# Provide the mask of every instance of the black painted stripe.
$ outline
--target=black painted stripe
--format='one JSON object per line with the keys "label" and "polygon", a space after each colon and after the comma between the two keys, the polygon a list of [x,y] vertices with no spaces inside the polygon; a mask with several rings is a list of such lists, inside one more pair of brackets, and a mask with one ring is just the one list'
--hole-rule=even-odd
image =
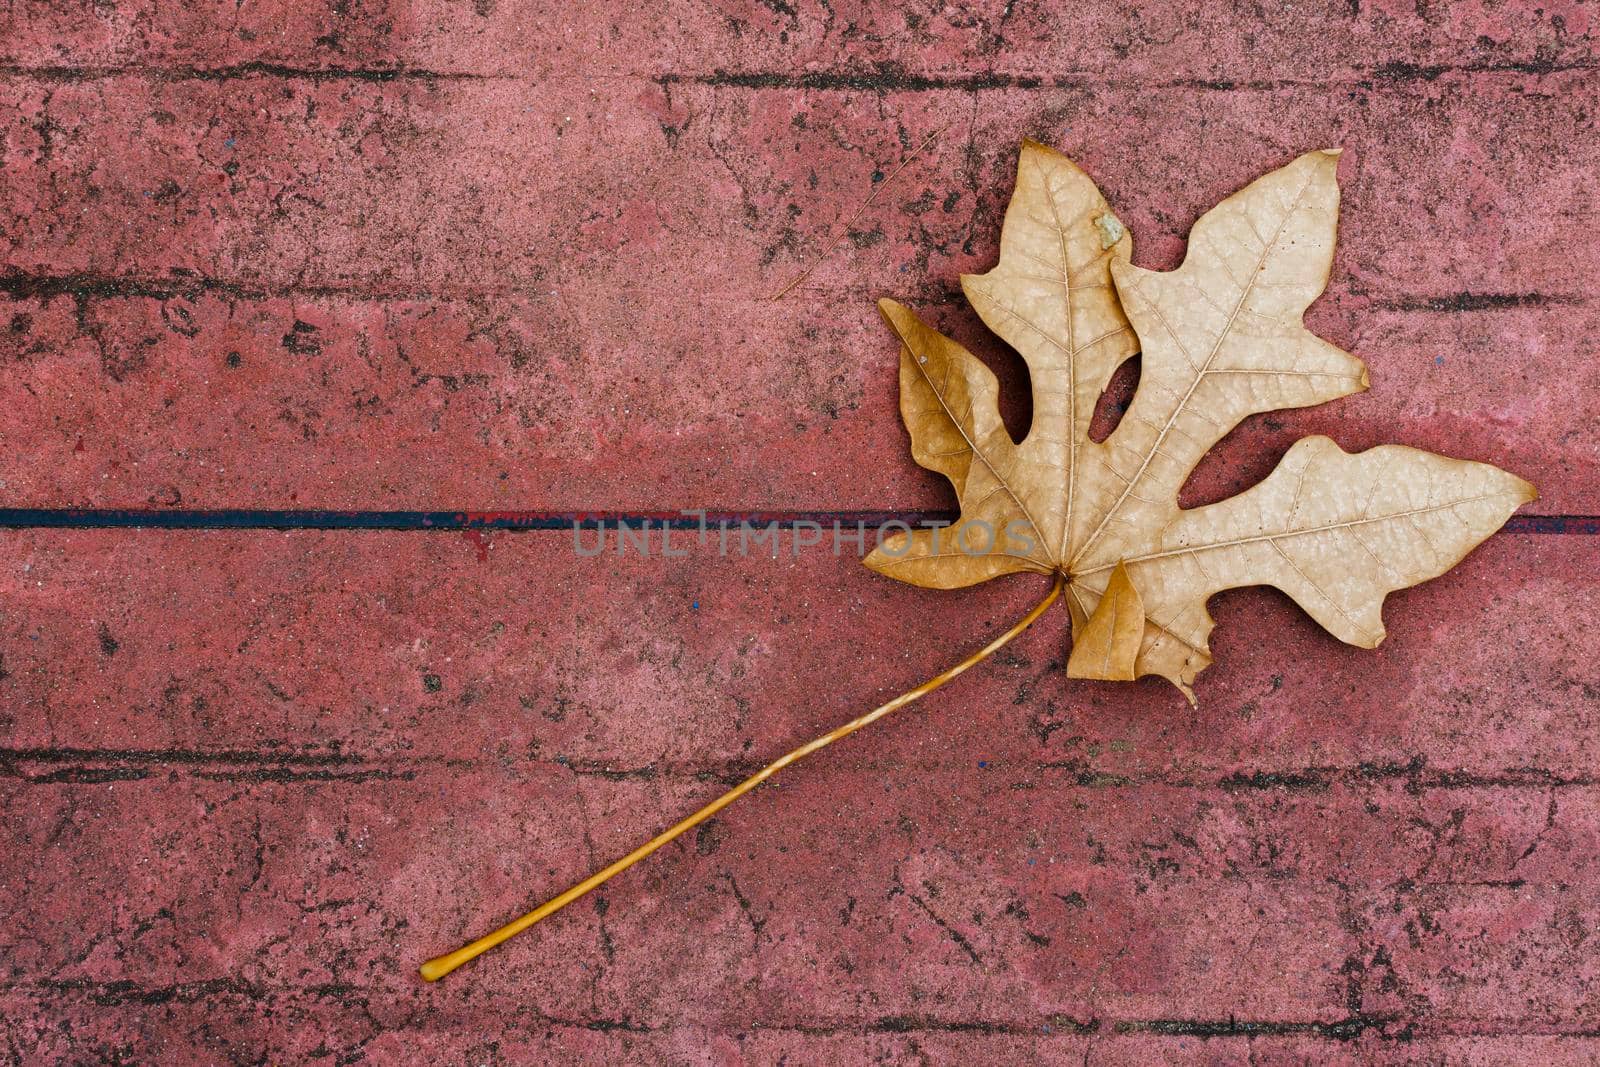
{"label": "black painted stripe", "polygon": [[[814,510],[704,511],[687,511],[543,510],[487,511],[88,508],[84,509],[0,508],[0,528],[231,530],[383,530],[399,531],[550,530],[637,528],[698,529],[702,522],[714,529],[745,526],[791,528],[804,524],[875,528],[894,522],[914,525],[954,521],[957,513],[943,510]],[[1600,536],[1600,515],[1512,515],[1501,533]]]}

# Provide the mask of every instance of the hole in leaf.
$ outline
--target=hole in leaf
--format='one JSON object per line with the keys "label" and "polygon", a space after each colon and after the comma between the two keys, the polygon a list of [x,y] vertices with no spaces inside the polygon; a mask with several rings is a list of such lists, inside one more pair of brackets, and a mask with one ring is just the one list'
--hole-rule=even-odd
{"label": "hole in leaf", "polygon": [[1013,440],[1019,442],[1025,439],[1031,427],[1033,414],[1031,389],[1025,365],[1019,356],[1003,345],[996,345],[1005,354],[999,357],[986,351],[983,357],[988,365],[995,370],[999,383],[999,395],[998,404],[1002,420]]}
{"label": "hole in leaf", "polygon": [[1285,433],[1280,412],[1267,415],[1253,415],[1232,429],[1203,456],[1186,478],[1178,493],[1178,507],[1185,509],[1201,507],[1227,499],[1252,487],[1267,477],[1297,438],[1293,433]]}
{"label": "hole in leaf", "polygon": [[1012,439],[1019,442],[1025,439],[1031,427],[1032,417],[1031,387],[1026,363],[1017,352],[987,329],[979,316],[958,299],[952,308],[918,308],[919,313],[953,339],[958,341],[995,373],[998,384],[998,405],[1002,421]]}
{"label": "hole in leaf", "polygon": [[1097,443],[1104,442],[1117,427],[1131,402],[1138,385],[1141,368],[1140,356],[1136,354],[1121,364],[1113,374],[1107,387],[1097,402],[1089,433],[1090,438]]}

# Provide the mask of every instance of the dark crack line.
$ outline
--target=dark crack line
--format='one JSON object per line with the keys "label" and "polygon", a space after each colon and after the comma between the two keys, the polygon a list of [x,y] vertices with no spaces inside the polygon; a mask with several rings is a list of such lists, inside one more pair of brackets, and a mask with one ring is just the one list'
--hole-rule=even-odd
{"label": "dark crack line", "polygon": [[1349,1042],[1359,1038],[1368,1031],[1375,1031],[1380,1035],[1408,1041],[1410,1034],[1404,1029],[1398,1034],[1389,1034],[1389,1028],[1404,1021],[1402,1017],[1393,1015],[1359,1014],[1335,1021],[1277,1022],[1264,1021],[1171,1019],[1127,1021],[1115,1023],[1113,1029],[1119,1033],[1144,1033],[1172,1037],[1196,1037],[1204,1039],[1274,1036],[1314,1036],[1338,1042]]}
{"label": "dark crack line", "polygon": [[1589,775],[1563,775],[1543,768],[1515,767],[1483,772],[1479,771],[1428,769],[1420,756],[1405,763],[1364,763],[1350,768],[1318,767],[1281,771],[1241,771],[1221,779],[1215,784],[1225,792],[1276,791],[1307,793],[1325,792],[1333,786],[1385,782],[1403,782],[1409,792],[1418,793],[1427,790],[1500,789],[1524,789],[1545,790],[1594,787],[1600,779]]}
{"label": "dark crack line", "polygon": [[[913,72],[890,62],[862,68],[824,71],[724,70],[654,73],[636,72],[596,76],[577,71],[555,76],[558,81],[653,81],[661,85],[688,84],[723,89],[889,93],[1021,91],[1132,86],[1143,90],[1238,91],[1268,92],[1296,88],[1326,88],[1345,84],[1402,85],[1433,82],[1445,76],[1482,74],[1538,77],[1592,71],[1600,64],[1588,57],[1563,62],[1545,59],[1439,64],[1418,64],[1400,61],[1355,68],[1324,78],[1268,78],[1234,79],[1188,77],[1136,80],[1087,71],[1064,74],[1011,73],[995,71]],[[187,64],[59,65],[0,64],[0,76],[64,83],[135,77],[172,82],[196,81],[217,82],[248,78],[269,78],[312,81],[421,82],[529,81],[531,76],[517,72],[443,71],[401,66],[306,66],[260,61],[210,67]]]}
{"label": "dark crack line", "polygon": [[[63,747],[59,748],[0,748],[0,778],[10,778],[34,785],[93,784],[147,780],[159,769],[180,769],[197,779],[226,782],[295,784],[328,782],[409,781],[418,775],[415,767],[387,767],[333,753],[298,754],[266,751],[207,751],[183,749],[100,749]],[[35,767],[52,768],[36,772]]]}
{"label": "dark crack line", "polygon": [[56,274],[11,271],[0,275],[0,294],[18,299],[48,299],[65,296],[80,300],[146,299],[167,300],[178,298],[193,299],[208,294],[231,300],[310,299],[357,299],[369,301],[424,301],[436,299],[472,299],[487,296],[515,296],[526,291],[516,286],[465,286],[457,284],[400,288],[381,285],[299,283],[278,285],[243,282],[191,273],[176,273],[167,277],[156,277],[94,273]]}
{"label": "dark crack line", "polygon": [[[180,769],[207,780],[281,782],[412,780],[428,769],[445,768],[454,772],[505,769],[499,760],[481,761],[440,756],[385,759],[336,753],[288,753],[271,751],[168,749],[0,748],[0,775],[43,784],[143,780],[155,769]],[[1408,791],[1494,789],[1549,791],[1600,787],[1600,777],[1562,774],[1543,768],[1515,767],[1489,771],[1429,769],[1419,756],[1406,762],[1366,763],[1350,767],[1318,766],[1298,769],[1241,771],[1212,779],[1094,772],[1080,761],[999,761],[992,766],[1030,772],[1065,772],[1074,786],[1091,789],[1167,788],[1245,794],[1255,792],[1324,793],[1336,785],[1351,787],[1400,782]],[[735,783],[756,772],[760,763],[740,759],[712,764],[665,762],[638,767],[622,766],[616,761],[558,757],[525,761],[517,766],[529,769],[562,769],[576,776],[612,781],[672,781],[682,783]],[[857,770],[925,769],[926,765],[893,761],[868,763]],[[53,768],[36,774],[31,767]]]}
{"label": "dark crack line", "polygon": [[1315,89],[1355,83],[1369,86],[1429,83],[1449,75],[1487,74],[1537,76],[1594,71],[1600,62],[1585,58],[1566,62],[1541,60],[1425,65],[1395,62],[1354,69],[1330,78],[1281,78],[1225,79],[1189,77],[1133,80],[1089,72],[1054,75],[994,72],[913,72],[890,63],[856,70],[814,71],[731,71],[719,68],[709,72],[660,74],[653,79],[662,85],[687,84],[730,89],[889,93],[1079,90],[1106,88],[1135,88],[1145,91],[1177,90],[1227,92],[1271,92],[1296,88]]}
{"label": "dark crack line", "polygon": [[324,82],[330,81],[391,82],[402,81],[431,82],[474,82],[517,79],[516,75],[441,71],[402,66],[384,67],[318,67],[253,61],[217,67],[135,64],[112,66],[30,65],[0,64],[0,77],[27,78],[50,82],[72,83],[127,77],[138,77],[167,82],[201,81],[216,82],[255,77]]}
{"label": "dark crack line", "polygon": [[1585,302],[1582,296],[1575,294],[1548,294],[1533,292],[1507,293],[1476,292],[1461,292],[1437,296],[1403,296],[1377,300],[1371,305],[1376,309],[1390,311],[1413,312],[1452,313],[1490,311],[1530,307],[1565,307],[1580,306]]}
{"label": "dark crack line", "polygon": [[[526,286],[454,283],[400,287],[383,283],[310,284],[298,283],[271,284],[219,278],[184,271],[161,277],[91,273],[57,274],[12,271],[0,274],[0,297],[44,301],[65,297],[77,302],[82,320],[89,302],[127,300],[195,300],[209,296],[228,303],[282,300],[342,301],[365,304],[451,302],[474,304],[487,299],[519,299],[526,296]],[[1407,314],[1481,314],[1523,309],[1558,311],[1587,305],[1591,299],[1583,293],[1495,292],[1467,292],[1376,296],[1359,284],[1333,290],[1334,299],[1342,296],[1376,310]],[[932,280],[903,291],[904,302],[932,307],[964,304],[961,292]],[[864,298],[879,295],[869,287],[808,288],[807,292],[839,299],[859,294]]]}
{"label": "dark crack line", "polygon": [[0,762],[29,762],[55,764],[85,762],[132,763],[142,762],[179,765],[250,764],[279,764],[322,767],[359,765],[368,761],[337,753],[296,753],[267,750],[211,750],[174,748],[158,749],[106,749],[75,747],[0,747]]}
{"label": "dark crack line", "polygon": [[[185,269],[166,276],[120,275],[95,272],[53,273],[12,269],[0,274],[0,295],[21,299],[48,299],[64,296],[85,300],[197,298],[208,294],[235,300],[302,299],[353,299],[373,301],[418,301],[524,295],[526,288],[515,285],[479,285],[456,283],[402,287],[353,283],[324,284],[304,283],[271,284],[214,277]],[[1358,285],[1334,291],[1370,300],[1370,306],[1380,310],[1420,313],[1482,312],[1520,308],[1568,308],[1587,304],[1587,293],[1471,292],[1378,296]],[[934,304],[963,302],[961,290],[926,279],[921,287],[906,291],[906,301]],[[868,292],[864,287],[847,287],[826,292]]]}
{"label": "dark crack line", "polygon": [[[758,1023],[760,1029],[816,1036],[864,1036],[880,1034],[959,1033],[1065,1038],[1080,1036],[1134,1035],[1215,1041],[1297,1036],[1342,1044],[1365,1038],[1406,1043],[1425,1036],[1550,1037],[1594,1040],[1600,1032],[1588,1027],[1561,1028],[1542,1021],[1426,1019],[1405,1014],[1356,1013],[1333,1020],[1274,1020],[1230,1018],[1077,1019],[1060,1014],[1017,1020],[949,1019],[919,1015],[891,1015],[861,1021],[789,1020]],[[79,996],[98,1006],[156,1006],[231,997],[269,1005],[278,1000],[334,1000],[358,1006],[371,997],[391,1001],[394,991],[337,983],[279,987],[224,977],[164,986],[145,986],[130,980],[45,979],[9,982],[0,987],[7,993],[53,1000]],[[680,1021],[661,1024],[610,1018],[579,1019],[537,1015],[539,1025],[637,1034],[711,1032],[717,1028]]]}

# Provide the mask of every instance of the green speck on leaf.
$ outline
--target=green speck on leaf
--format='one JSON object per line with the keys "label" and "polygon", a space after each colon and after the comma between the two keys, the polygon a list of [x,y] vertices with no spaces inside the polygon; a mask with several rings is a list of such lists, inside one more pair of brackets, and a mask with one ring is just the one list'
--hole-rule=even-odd
{"label": "green speck on leaf", "polygon": [[1109,249],[1119,242],[1126,232],[1124,226],[1114,214],[1107,212],[1096,217],[1094,221],[1095,225],[1099,231],[1102,248]]}

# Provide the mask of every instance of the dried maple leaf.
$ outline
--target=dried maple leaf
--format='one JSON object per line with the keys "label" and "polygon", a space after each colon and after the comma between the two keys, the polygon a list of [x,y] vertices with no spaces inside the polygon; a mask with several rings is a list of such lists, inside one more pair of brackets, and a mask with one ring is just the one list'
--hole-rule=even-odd
{"label": "dried maple leaf", "polygon": [[[891,300],[879,306],[901,341],[901,406],[917,463],[948,476],[960,497],[961,516],[953,528],[895,534],[866,559],[867,566],[914,585],[953,589],[1021,570],[1065,577],[1075,641],[1068,674],[1085,678],[1166,677],[1194,700],[1190,684],[1210,660],[1208,597],[1221,590],[1250,585],[1276,585],[1340,640],[1372,648],[1385,636],[1380,610],[1387,593],[1442,574],[1536,494],[1531,484],[1496,468],[1389,444],[1351,455],[1324,436],[1298,441],[1264,482],[1229,500],[1185,511],[1177,503],[1180,486],[1208,450],[1249,414],[1319,404],[1368,387],[1362,361],[1308,332],[1301,315],[1323,290],[1331,267],[1338,208],[1337,151],[1310,152],[1226,199],[1194,224],[1184,264],[1167,274],[1131,266],[1131,240],[1091,180],[1065,157],[1032,141],[1024,142],[995,270],[962,279],[967,298],[989,326],[1024,357],[1031,377],[1035,415],[1026,439],[1014,443],[998,416],[996,378],[976,357]],[[1124,417],[1103,444],[1088,436],[1093,407],[1117,367],[1137,350],[1143,354],[1139,386]]]}

